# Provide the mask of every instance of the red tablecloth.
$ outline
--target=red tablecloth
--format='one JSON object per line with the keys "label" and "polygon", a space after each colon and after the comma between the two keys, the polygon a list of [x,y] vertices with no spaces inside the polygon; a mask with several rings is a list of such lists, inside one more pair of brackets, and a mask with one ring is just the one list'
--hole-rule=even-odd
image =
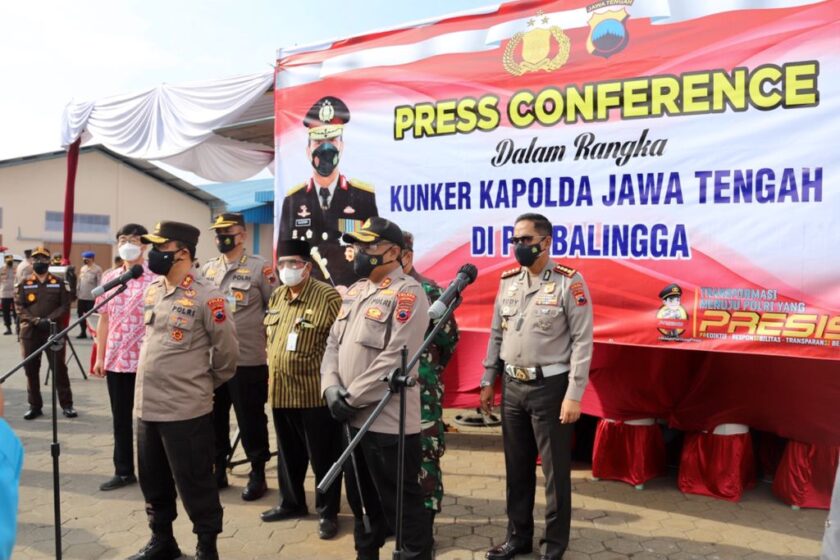
{"label": "red tablecloth", "polygon": [[595,478],[621,481],[636,486],[665,473],[665,446],[661,428],[657,425],[630,425],[620,421],[612,422],[601,419],[598,425],[595,437],[592,460],[592,473]]}
{"label": "red tablecloth", "polygon": [[[777,356],[746,355],[601,344],[596,343],[590,377],[590,384],[584,395],[582,407],[584,413],[603,418],[627,419],[653,417],[665,419],[671,427],[687,431],[710,431],[719,424],[738,423],[792,439],[827,445],[840,445],[840,378],[838,361],[789,358]],[[476,331],[462,331],[462,336],[452,360],[444,373],[445,388],[444,407],[473,408],[478,405],[478,384],[483,372],[481,364],[486,351],[488,333]]]}
{"label": "red tablecloth", "polygon": [[744,490],[755,485],[755,462],[750,434],[718,435],[711,433],[687,433],[685,437],[680,462],[678,481],[678,487],[684,493],[704,495],[732,501],[739,501]]}
{"label": "red tablecloth", "polygon": [[810,444],[790,440],[787,445],[784,454],[774,477],[773,488],[774,494],[787,504],[802,507],[829,509],[835,476],[840,455],[840,446],[829,446]]}

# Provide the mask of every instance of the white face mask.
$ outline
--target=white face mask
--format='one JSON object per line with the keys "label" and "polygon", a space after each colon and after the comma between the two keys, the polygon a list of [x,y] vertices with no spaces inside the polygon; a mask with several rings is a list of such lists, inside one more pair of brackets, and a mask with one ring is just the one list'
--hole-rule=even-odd
{"label": "white face mask", "polygon": [[141,256],[142,248],[132,243],[124,243],[123,245],[119,246],[118,251],[119,256],[125,261],[129,262],[137,260]]}
{"label": "white face mask", "polygon": [[285,286],[296,286],[302,282],[305,268],[295,269],[285,267],[279,270],[279,277]]}

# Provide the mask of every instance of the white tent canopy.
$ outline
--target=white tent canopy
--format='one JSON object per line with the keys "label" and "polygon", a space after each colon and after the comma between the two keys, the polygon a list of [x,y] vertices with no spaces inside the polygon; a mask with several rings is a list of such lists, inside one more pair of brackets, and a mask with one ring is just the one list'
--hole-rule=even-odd
{"label": "white tent canopy", "polygon": [[164,84],[144,92],[116,96],[90,102],[68,103],[62,118],[62,146],[66,148],[81,137],[82,142],[100,144],[126,157],[158,161],[195,174],[212,181],[227,182],[243,180],[256,174],[270,165],[274,158],[273,150],[265,145],[231,139],[218,134],[213,131],[235,124],[242,115],[271,88],[274,77],[273,70],[264,73],[241,76],[226,79],[177,85]]}

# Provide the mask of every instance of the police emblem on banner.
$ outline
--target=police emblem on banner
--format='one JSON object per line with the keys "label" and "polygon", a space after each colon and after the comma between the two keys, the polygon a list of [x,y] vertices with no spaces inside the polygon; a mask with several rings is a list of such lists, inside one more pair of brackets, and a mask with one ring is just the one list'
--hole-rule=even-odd
{"label": "police emblem on banner", "polygon": [[586,48],[590,54],[607,58],[623,50],[629,42],[629,36],[626,26],[626,21],[629,16],[626,7],[632,5],[633,0],[611,0],[610,2],[604,1],[597,2],[587,7],[587,11],[590,15],[589,21],[590,31],[586,44]]}
{"label": "police emblem on banner", "polygon": [[549,72],[559,69],[567,62],[570,50],[570,40],[559,26],[554,25],[549,26],[549,19],[540,9],[535,16],[527,21],[528,31],[515,33],[506,46],[503,56],[503,65],[506,71],[515,76],[519,76],[528,72],[541,71]]}
{"label": "police emblem on banner", "polygon": [[663,304],[658,310],[656,315],[657,321],[657,329],[661,334],[665,340],[679,340],[685,331],[688,325],[688,314],[681,303],[683,292],[679,285],[672,283],[662,289],[658,295]]}

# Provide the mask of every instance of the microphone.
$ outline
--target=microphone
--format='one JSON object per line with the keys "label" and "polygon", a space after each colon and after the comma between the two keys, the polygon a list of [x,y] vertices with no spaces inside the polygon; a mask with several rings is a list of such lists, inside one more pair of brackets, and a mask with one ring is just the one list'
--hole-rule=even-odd
{"label": "microphone", "polygon": [[455,278],[441,296],[430,307],[428,313],[432,321],[437,321],[442,318],[451,302],[457,298],[464,289],[476,279],[478,272],[476,266],[469,263],[467,263],[461,266]]}
{"label": "microphone", "polygon": [[130,280],[138,278],[143,275],[144,270],[142,265],[136,263],[132,268],[118,277],[104,284],[93,289],[92,292],[93,298],[98,297],[116,287],[126,283]]}

